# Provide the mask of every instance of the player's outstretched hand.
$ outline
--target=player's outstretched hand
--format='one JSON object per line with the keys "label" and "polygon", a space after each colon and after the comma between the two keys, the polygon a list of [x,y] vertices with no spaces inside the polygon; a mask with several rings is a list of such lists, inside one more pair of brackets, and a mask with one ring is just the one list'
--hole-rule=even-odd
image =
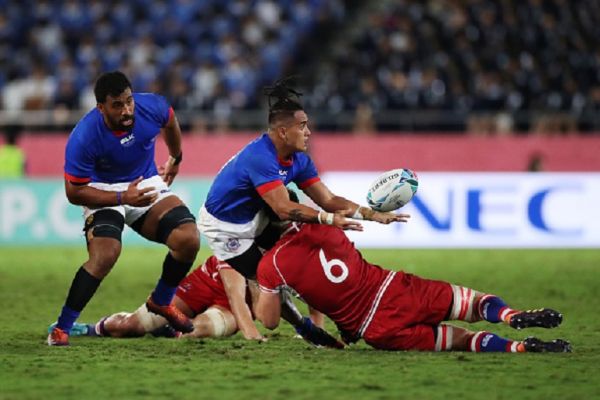
{"label": "player's outstretched hand", "polygon": [[154,187],[146,187],[139,190],[137,186],[143,179],[143,177],[140,177],[130,183],[127,189],[123,194],[122,198],[123,204],[125,204],[137,207],[143,207],[147,206],[151,204],[157,199],[158,195]]}
{"label": "player's outstretched hand", "polygon": [[163,165],[158,167],[158,171],[164,182],[165,182],[170,186],[173,182],[177,174],[179,169],[179,165],[175,165],[171,156],[168,161]]}
{"label": "player's outstretched hand", "polygon": [[377,222],[384,224],[389,224],[393,222],[407,222],[411,215],[402,213],[398,214],[391,212],[379,212],[375,211],[373,215],[371,216],[371,220]]}
{"label": "player's outstretched hand", "polygon": [[343,213],[335,213],[334,216],[333,225],[344,230],[363,231],[363,226],[358,222],[354,220],[346,218]]}

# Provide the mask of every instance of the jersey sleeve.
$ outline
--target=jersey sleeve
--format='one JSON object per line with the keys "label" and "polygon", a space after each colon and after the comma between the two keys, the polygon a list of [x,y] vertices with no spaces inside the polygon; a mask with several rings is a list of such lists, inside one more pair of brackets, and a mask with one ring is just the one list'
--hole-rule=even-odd
{"label": "jersey sleeve", "polygon": [[87,145],[83,145],[74,132],[69,138],[65,152],[65,158],[64,173],[65,179],[74,184],[86,184],[90,182],[95,166],[95,160],[91,150],[92,146]]}
{"label": "jersey sleeve", "polygon": [[280,176],[279,175],[277,165],[265,158],[259,157],[251,157],[247,165],[249,169],[247,169],[249,178],[252,184],[260,195],[262,195],[280,185],[284,184]]}
{"label": "jersey sleeve", "polygon": [[282,285],[283,287],[283,282],[281,276],[277,272],[272,262],[268,257],[262,259],[257,270],[257,280],[260,290],[264,292],[271,293],[279,293]]}
{"label": "jersey sleeve", "polygon": [[307,155],[303,153],[299,153],[298,161],[301,163],[302,167],[299,172],[294,179],[294,182],[297,184],[298,188],[302,190],[319,181],[320,181],[316,167],[313,162],[311,158]]}

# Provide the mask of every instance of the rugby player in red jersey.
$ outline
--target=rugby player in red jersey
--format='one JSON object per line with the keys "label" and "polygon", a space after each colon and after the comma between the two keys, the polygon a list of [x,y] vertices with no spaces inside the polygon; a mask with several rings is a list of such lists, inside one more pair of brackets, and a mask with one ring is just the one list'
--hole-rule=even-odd
{"label": "rugby player in red jersey", "polygon": [[[212,255],[204,263],[183,279],[176,291],[173,304],[181,312],[191,319],[194,327],[193,331],[182,336],[185,337],[223,337],[232,335],[240,329],[247,339],[256,338],[256,326],[238,326],[223,283],[227,280],[227,274],[233,273],[238,274],[227,264],[219,261]],[[148,310],[147,306],[143,303],[134,313],[124,312],[116,313],[102,319],[95,324],[75,324],[71,336],[80,336],[138,337],[150,333],[163,336],[179,336],[179,332],[167,327],[168,321],[163,317]],[[249,295],[246,301],[250,304]]]}
{"label": "rugby player in red jersey", "polygon": [[395,350],[501,352],[568,352],[572,349],[568,341],[558,339],[546,342],[532,336],[522,341],[510,340],[486,331],[476,332],[442,322],[449,320],[502,322],[516,329],[532,327],[554,328],[562,322],[562,313],[549,309],[522,311],[511,308],[499,297],[445,282],[425,279],[408,273],[391,271],[367,262],[339,228],[326,225],[292,223],[273,248],[264,255],[257,270],[257,280],[261,290],[256,309],[257,317],[267,329],[277,328],[280,318],[280,292],[286,287],[292,288],[310,305],[333,319],[347,344],[361,339],[376,349]]}

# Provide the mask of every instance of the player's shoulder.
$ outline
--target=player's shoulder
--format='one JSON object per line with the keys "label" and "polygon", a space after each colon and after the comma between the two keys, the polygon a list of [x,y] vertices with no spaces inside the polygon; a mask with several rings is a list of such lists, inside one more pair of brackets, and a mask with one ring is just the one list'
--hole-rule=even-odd
{"label": "player's shoulder", "polygon": [[311,223],[313,224],[303,224],[298,234],[301,238],[301,242],[312,243],[317,243],[317,244],[325,242],[337,241],[342,240],[346,238],[345,234],[340,228],[330,225],[317,224]]}
{"label": "player's shoulder", "polygon": [[98,132],[100,123],[103,123],[102,115],[98,109],[94,108],[88,112],[85,116],[80,119],[71,132],[69,139],[70,142],[75,140],[82,141],[87,141]]}
{"label": "player's shoulder", "polygon": [[274,146],[267,133],[263,133],[254,139],[247,145],[245,149],[251,150],[256,152],[267,153],[272,153],[274,150]]}
{"label": "player's shoulder", "polygon": [[274,146],[267,134],[263,134],[256,138],[246,145],[239,154],[239,159],[250,164],[276,164],[277,161]]}
{"label": "player's shoulder", "polygon": [[148,93],[142,92],[140,93],[136,92],[132,94],[135,101],[136,107],[139,107],[149,109],[161,109],[169,106],[167,101],[165,97],[161,95],[153,93]]}

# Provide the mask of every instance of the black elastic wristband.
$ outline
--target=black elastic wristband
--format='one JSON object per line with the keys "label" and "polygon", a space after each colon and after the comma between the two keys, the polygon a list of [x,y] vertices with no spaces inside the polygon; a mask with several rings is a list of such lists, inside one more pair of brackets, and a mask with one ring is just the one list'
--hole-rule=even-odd
{"label": "black elastic wristband", "polygon": [[178,156],[174,157],[173,156],[174,161],[173,165],[179,165],[182,161],[182,157],[183,153],[181,151],[180,154]]}

